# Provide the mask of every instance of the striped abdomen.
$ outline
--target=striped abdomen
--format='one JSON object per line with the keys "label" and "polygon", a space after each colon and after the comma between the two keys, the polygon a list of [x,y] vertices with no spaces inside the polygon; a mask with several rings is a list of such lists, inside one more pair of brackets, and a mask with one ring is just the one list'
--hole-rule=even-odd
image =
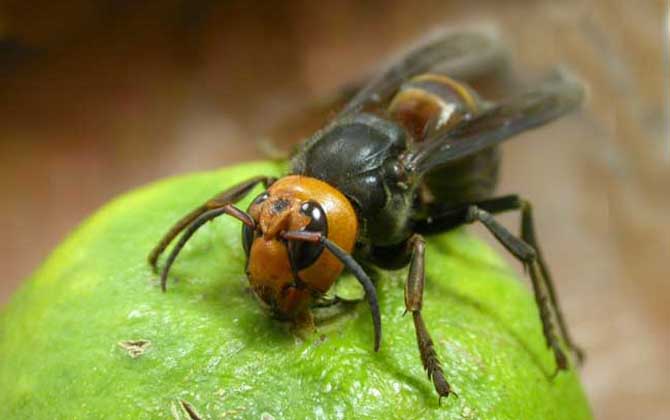
{"label": "striped abdomen", "polygon": [[[483,100],[468,86],[443,75],[435,74],[424,74],[415,77],[403,84],[390,103],[388,111],[391,118],[405,128],[414,142],[430,141],[432,134],[449,130],[464,120],[470,118],[480,112],[484,106]],[[492,194],[498,179],[499,154],[497,148],[491,148],[436,169],[425,176],[421,193],[423,203],[442,203],[448,206],[484,199]]]}
{"label": "striped abdomen", "polygon": [[409,133],[415,142],[422,142],[427,135],[438,130],[447,130],[467,118],[478,112],[481,107],[479,98],[471,88],[444,75],[432,74],[424,74],[415,77],[403,84],[390,103],[388,109],[391,118],[403,126]]}

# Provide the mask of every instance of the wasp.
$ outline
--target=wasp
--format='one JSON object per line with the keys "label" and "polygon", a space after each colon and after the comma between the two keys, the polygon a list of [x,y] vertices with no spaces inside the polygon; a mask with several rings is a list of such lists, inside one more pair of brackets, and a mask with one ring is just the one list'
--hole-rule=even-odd
{"label": "wasp", "polygon": [[[181,232],[181,236],[169,255],[161,273],[161,288],[165,291],[168,273],[182,247],[204,223],[225,214],[242,222],[242,244],[246,253],[246,273],[253,292],[274,317],[299,323],[311,319],[312,310],[345,268],[361,283],[370,308],[374,330],[374,351],[380,350],[382,326],[375,285],[363,267],[371,265],[387,270],[409,266],[404,292],[406,312],[412,314],[421,362],[440,399],[452,393],[422,315],[424,284],[425,237],[468,224],[480,223],[522,264],[530,277],[547,345],[553,353],[557,372],[570,368],[561,341],[581,361],[582,353],[569,335],[546,263],[539,249],[530,202],[517,195],[496,196],[494,192],[498,176],[500,143],[526,130],[546,124],[580,107],[584,94],[581,84],[564,75],[552,77],[524,92],[496,102],[485,101],[463,80],[483,70],[499,48],[498,42],[482,33],[460,33],[445,34],[409,52],[366,83],[325,126],[301,145],[290,160],[290,173],[280,179],[259,175],[221,192],[183,217],[167,233],[149,255],[149,262],[156,271],[158,257]],[[521,212],[520,235],[513,234],[495,220],[494,215],[509,211]],[[244,211],[235,205],[260,184],[265,188]]]}

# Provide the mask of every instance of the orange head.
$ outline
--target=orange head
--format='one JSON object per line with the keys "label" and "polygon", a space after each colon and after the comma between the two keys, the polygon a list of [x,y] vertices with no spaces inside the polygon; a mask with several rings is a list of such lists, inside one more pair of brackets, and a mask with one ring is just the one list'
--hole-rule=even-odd
{"label": "orange head", "polygon": [[358,221],[353,207],[345,196],[327,183],[314,178],[292,175],[276,181],[267,191],[260,194],[250,205],[248,212],[255,222],[255,229],[243,225],[242,238],[247,257],[247,273],[251,287],[260,300],[267,304],[275,316],[284,319],[295,319],[305,312],[314,298],[326,292],[332,285],[343,269],[342,263],[324,247],[322,243],[286,239],[282,235],[287,232],[303,231],[320,233],[349,253],[353,250],[358,231]]}

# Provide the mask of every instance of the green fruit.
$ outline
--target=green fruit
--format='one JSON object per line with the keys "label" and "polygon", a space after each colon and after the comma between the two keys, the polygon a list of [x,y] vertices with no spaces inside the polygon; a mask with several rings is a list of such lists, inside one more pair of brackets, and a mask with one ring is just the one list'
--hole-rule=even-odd
{"label": "green fruit", "polygon": [[[279,165],[254,163],[213,172],[196,174],[160,182],[114,200],[76,230],[18,292],[0,316],[0,419],[188,418],[182,401],[204,418],[357,418],[586,419],[592,417],[577,375],[573,370],[548,379],[555,368],[551,352],[545,347],[535,302],[516,276],[488,247],[459,230],[430,239],[427,254],[427,280],[423,314],[451,386],[458,395],[439,401],[421,366],[411,316],[403,317],[403,282],[406,271],[376,273],[383,326],[381,352],[373,352],[373,329],[366,302],[318,326],[318,332],[297,334],[288,326],[267,316],[247,290],[239,222],[224,216],[203,227],[187,245],[174,265],[167,293],[162,293],[145,257],[161,236],[180,216],[215,193],[252,175],[281,173]],[[344,293],[356,292],[348,275],[337,285]],[[239,205],[244,209],[252,196]]]}

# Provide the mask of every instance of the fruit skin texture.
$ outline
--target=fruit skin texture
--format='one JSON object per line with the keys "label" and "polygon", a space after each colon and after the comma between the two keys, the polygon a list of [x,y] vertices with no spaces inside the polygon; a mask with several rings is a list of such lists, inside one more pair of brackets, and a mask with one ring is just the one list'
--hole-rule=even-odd
{"label": "fruit skin texture", "polygon": [[[0,418],[65,419],[118,418],[189,418],[179,401],[187,401],[203,418],[305,418],[309,418],[588,419],[592,416],[576,372],[561,373],[552,381],[547,378],[555,369],[552,356],[545,346],[535,304],[516,271],[509,268],[489,248],[460,229],[429,240],[424,316],[444,365],[445,374],[459,398],[449,397],[438,407],[437,397],[420,364],[411,317],[403,317],[403,281],[406,271],[376,272],[384,333],[380,353],[373,353],[373,334],[368,307],[364,302],[332,321],[320,323],[318,333],[295,334],[287,325],[268,318],[248,291],[239,223],[224,216],[203,227],[185,248],[173,268],[167,292],[163,294],[145,259],[148,252],[177,218],[218,191],[254,174],[281,175],[282,165],[259,162],[166,180],[124,195],[105,206],[81,226],[37,270],[0,314]],[[152,343],[135,359],[118,342],[143,339]],[[351,293],[351,276],[343,276],[341,290]],[[256,191],[239,206],[244,209]]]}

